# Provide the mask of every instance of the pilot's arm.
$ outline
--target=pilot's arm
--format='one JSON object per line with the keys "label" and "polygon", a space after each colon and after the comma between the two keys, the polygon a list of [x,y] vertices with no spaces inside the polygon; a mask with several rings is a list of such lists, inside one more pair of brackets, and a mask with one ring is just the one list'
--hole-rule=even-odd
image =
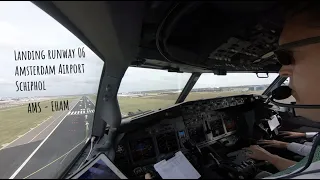
{"label": "pilot's arm", "polygon": [[272,154],[259,146],[260,145],[253,145],[247,148],[243,148],[248,151],[246,152],[247,156],[253,159],[260,160],[268,161],[269,162],[273,165],[280,171],[284,170],[296,164],[296,162],[281,157],[277,155]]}
{"label": "pilot's arm", "polygon": [[319,132],[308,132],[304,133],[298,132],[284,131],[280,131],[279,136],[283,136],[283,138],[304,138],[302,137],[308,138],[312,138]]}
{"label": "pilot's arm", "polygon": [[[292,152],[293,152],[302,156],[306,156],[310,153],[313,143],[309,142],[306,142],[303,144],[293,142],[291,143],[274,140],[261,140],[257,142],[259,143],[257,144],[263,145],[263,147],[271,147],[287,149]],[[284,138],[294,138],[303,137],[310,138],[314,137],[317,133],[318,132],[309,132],[305,133],[293,132],[282,132],[282,134],[279,134],[284,136]]]}
{"label": "pilot's arm", "polygon": [[310,152],[312,147],[312,143],[308,142],[307,142],[304,144],[297,143],[293,142],[291,143],[274,140],[261,140],[257,142],[260,145],[262,145],[262,147],[271,147],[283,149],[286,149],[290,151],[300,155],[303,156],[307,156]]}

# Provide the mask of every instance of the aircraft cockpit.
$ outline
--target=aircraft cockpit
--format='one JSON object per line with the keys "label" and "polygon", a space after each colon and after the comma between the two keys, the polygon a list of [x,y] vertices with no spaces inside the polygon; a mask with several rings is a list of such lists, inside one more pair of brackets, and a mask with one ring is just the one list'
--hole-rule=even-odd
{"label": "aircraft cockpit", "polygon": [[[81,21],[79,17],[87,16],[79,13],[87,9],[86,3],[78,5],[81,10],[77,13],[68,10],[68,6],[62,2],[53,3],[56,9],[61,9],[63,15],[69,17],[69,21],[61,19],[61,23],[71,30],[76,27],[82,31],[74,34],[88,43],[88,47],[94,47],[95,53],[102,56],[106,62],[101,79],[99,91],[97,97],[97,106],[93,124],[92,139],[88,140],[88,145],[79,156],[65,172],[64,177],[68,177],[74,172],[79,172],[79,166],[103,152],[127,178],[144,178],[145,173],[150,173],[154,179],[161,177],[155,168],[155,164],[176,156],[180,151],[203,178],[252,178],[263,168],[269,168],[267,162],[261,162],[245,157],[243,148],[256,143],[259,139],[272,139],[276,137],[283,120],[279,111],[285,112],[289,109],[282,110],[268,101],[272,91],[284,83],[287,78],[276,75],[280,67],[274,55],[268,56],[263,56],[277,47],[278,38],[281,32],[282,19],[276,18],[282,15],[281,6],[275,2],[256,3],[252,2],[242,6],[238,2],[191,2],[187,3],[151,2],[145,3],[129,2],[88,3],[92,8],[97,7],[95,12],[90,16],[92,20],[107,13],[106,21],[98,23]],[[148,111],[142,111],[124,115],[120,114],[122,99],[114,96],[122,85],[121,80],[126,83],[124,74],[127,66],[145,69],[163,70],[174,73],[191,73],[183,88],[177,90],[179,94],[172,105]],[[263,79],[272,76],[268,86],[260,87],[260,93],[254,93],[250,94],[250,90],[255,91],[257,87],[247,87],[249,92],[221,94],[213,98],[204,98],[194,99],[190,98],[196,89],[197,81],[209,74],[219,77],[237,73],[250,73],[258,79]],[[109,28],[108,32],[114,32],[113,39],[105,39],[109,34],[95,34],[93,30],[99,31]],[[46,3],[34,3],[49,13],[50,7]],[[217,94],[225,89],[219,87],[207,91],[213,91]],[[153,92],[155,97],[160,94],[173,93],[172,92]],[[109,52],[108,48],[114,49],[115,45],[120,51]],[[97,6],[107,6],[110,11],[106,11]],[[52,15],[61,14],[53,10]],[[152,96],[150,92],[145,96]],[[228,92],[234,91],[230,88]]]}
{"label": "aircraft cockpit", "polygon": [[[98,57],[103,61],[102,71],[97,94],[92,98],[83,97],[80,101],[85,103],[78,110],[90,108],[92,122],[88,123],[88,115],[84,116],[86,124],[80,125],[92,131],[86,135],[84,145],[77,154],[67,157],[73,159],[54,177],[76,179],[117,178],[133,178],[144,179],[146,173],[150,173],[153,179],[174,177],[181,178],[239,179],[254,178],[260,171],[278,172],[269,162],[256,160],[247,157],[244,148],[256,144],[260,140],[281,139],[279,131],[295,129],[301,126],[309,127],[306,123],[297,124],[299,117],[293,108],[283,108],[273,103],[271,98],[275,89],[288,84],[287,78],[279,76],[278,72],[281,67],[276,55],[272,53],[277,47],[283,24],[285,9],[289,4],[276,1],[260,2],[217,1],[213,2],[179,2],[141,1],[137,2],[111,1],[104,2],[38,1],[33,3],[61,24],[79,39]],[[302,156],[294,156],[284,151],[270,148],[270,150],[296,161]],[[294,103],[294,99],[289,97],[277,102]],[[67,115],[78,115],[77,113],[70,110]],[[77,126],[79,121],[71,121]],[[179,168],[185,169],[183,174]],[[38,171],[47,172],[40,168]]]}

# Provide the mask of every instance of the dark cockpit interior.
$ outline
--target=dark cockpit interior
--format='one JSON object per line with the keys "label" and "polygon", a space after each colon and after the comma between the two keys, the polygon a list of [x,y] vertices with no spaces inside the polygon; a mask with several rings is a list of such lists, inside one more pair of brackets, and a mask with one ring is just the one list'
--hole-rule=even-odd
{"label": "dark cockpit interior", "polygon": [[[222,1],[212,1],[214,2],[163,3],[157,2],[149,3],[143,22],[139,54],[139,61],[134,63],[138,65],[142,63],[144,67],[154,67],[159,63],[160,66],[166,66],[157,61],[162,61],[169,62],[168,67],[171,62],[192,66],[196,66],[204,71],[212,72],[213,71],[219,74],[223,74],[227,71],[270,72],[278,72],[279,66],[274,56],[267,57],[260,59],[263,55],[277,48],[283,21],[281,7],[278,2],[266,1],[250,2]],[[175,67],[170,67],[178,71],[186,71]]]}
{"label": "dark cockpit interior", "polygon": [[[144,178],[145,173],[149,173],[155,178],[160,178],[159,174],[155,171],[153,165],[164,159],[170,159],[176,152],[181,151],[200,174],[202,178],[230,178],[235,179],[254,178],[261,170],[278,171],[267,162],[249,159],[242,148],[256,144],[257,140],[266,139],[278,139],[279,130],[293,129],[300,126],[291,122],[294,117],[293,109],[283,109],[271,104],[268,98],[273,90],[287,79],[279,76],[265,91],[262,95],[240,95],[183,102],[197,80],[202,73],[213,73],[217,75],[224,75],[237,72],[263,74],[277,73],[281,66],[274,55],[269,53],[277,48],[284,20],[285,10],[291,5],[278,1],[254,1],[174,2],[157,1],[137,2],[70,2],[59,1],[55,2],[33,2],[39,7],[52,16],[73,33],[106,62],[101,78],[92,133],[95,138],[93,152],[90,151],[90,141],[68,168],[59,177],[67,177],[77,170],[79,166],[87,156],[93,157],[100,152],[104,152],[128,178]],[[131,117],[121,119],[116,93],[124,73],[129,66],[133,67],[148,68],[180,73],[188,72],[193,74],[177,100],[176,104],[167,108],[142,113]],[[302,158],[280,151],[277,153],[292,159]],[[269,122],[275,118],[280,124],[273,128]]]}

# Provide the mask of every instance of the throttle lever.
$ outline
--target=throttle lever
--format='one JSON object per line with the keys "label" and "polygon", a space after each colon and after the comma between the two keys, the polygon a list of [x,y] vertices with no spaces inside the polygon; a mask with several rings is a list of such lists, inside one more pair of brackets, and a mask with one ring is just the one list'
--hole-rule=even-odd
{"label": "throttle lever", "polygon": [[189,150],[191,153],[192,154],[196,156],[199,161],[199,164],[201,168],[204,166],[204,162],[202,153],[200,149],[196,144],[195,142],[189,139],[190,140],[188,140],[183,144],[185,148]]}
{"label": "throttle lever", "polygon": [[210,156],[208,157],[211,157],[219,167],[220,163],[216,157],[211,153],[207,154]]}
{"label": "throttle lever", "polygon": [[195,142],[191,140],[186,140],[188,141],[184,142],[184,144],[183,144],[185,148],[189,150],[196,155],[202,156],[202,153],[200,149],[196,144]]}

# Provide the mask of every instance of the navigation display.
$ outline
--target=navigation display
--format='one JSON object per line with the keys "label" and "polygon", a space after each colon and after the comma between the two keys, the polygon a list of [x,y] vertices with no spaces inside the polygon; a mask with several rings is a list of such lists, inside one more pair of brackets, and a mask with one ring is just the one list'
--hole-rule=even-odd
{"label": "navigation display", "polygon": [[155,157],[156,155],[152,139],[150,138],[146,138],[142,139],[136,140],[132,142],[130,142],[130,144],[131,152],[133,161],[138,161]]}
{"label": "navigation display", "polygon": [[226,128],[226,131],[229,132],[236,130],[236,122],[234,120],[230,119],[224,119],[224,123]]}
{"label": "navigation display", "polygon": [[84,173],[78,178],[80,179],[120,179],[105,163],[105,162],[100,159],[91,167]]}

